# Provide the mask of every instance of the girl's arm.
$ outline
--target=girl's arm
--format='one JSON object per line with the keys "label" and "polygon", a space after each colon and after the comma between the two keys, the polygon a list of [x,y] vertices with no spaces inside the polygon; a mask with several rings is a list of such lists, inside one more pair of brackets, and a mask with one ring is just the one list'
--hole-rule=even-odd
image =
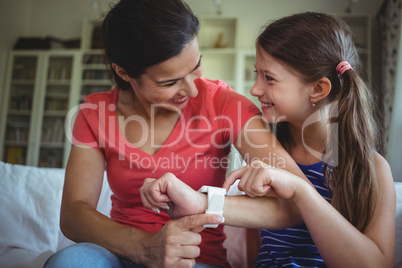
{"label": "girl's arm", "polygon": [[[145,265],[149,267],[181,267],[181,265],[195,264],[195,259],[199,254],[198,244],[202,241],[198,233],[202,230],[201,226],[207,223],[221,223],[221,218],[211,215],[199,215],[182,218],[178,220],[170,221],[158,232],[154,234],[146,233],[134,228],[119,224],[95,210],[101,191],[105,162],[103,154],[98,150],[91,148],[82,148],[73,145],[66,170],[66,174],[62,200],[60,225],[63,232],[70,239],[77,242],[89,242],[98,244],[119,256],[126,258],[136,263]],[[179,246],[184,249],[180,252],[176,251]]]}
{"label": "girl's arm", "polygon": [[362,233],[349,223],[342,215],[314,190],[301,180],[294,181],[297,185],[293,200],[298,208],[307,227],[325,263],[330,267],[393,267],[395,242],[395,215],[396,203],[395,190],[391,172],[388,164],[385,159],[376,153],[376,166],[379,189],[377,204],[374,215],[366,230]]}

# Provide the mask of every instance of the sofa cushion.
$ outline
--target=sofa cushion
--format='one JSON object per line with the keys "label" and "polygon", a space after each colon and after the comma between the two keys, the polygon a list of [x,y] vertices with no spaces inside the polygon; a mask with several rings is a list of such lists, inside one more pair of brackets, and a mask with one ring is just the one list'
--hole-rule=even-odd
{"label": "sofa cushion", "polygon": [[56,251],[58,242],[57,240],[59,229],[59,214],[64,176],[64,169],[48,169],[7,164],[0,161],[0,175],[1,173],[0,186],[1,191],[0,198],[0,203],[2,207],[0,211],[0,217],[2,221],[0,229],[0,265],[5,264],[9,261],[15,262],[14,252],[11,250],[17,249],[22,252],[27,252],[19,256],[29,258],[35,258],[45,251]]}
{"label": "sofa cushion", "polygon": [[[0,227],[0,267],[28,267],[22,264],[29,264],[29,267],[41,267],[49,256],[60,249],[73,243],[60,232],[59,223],[61,199],[65,173],[65,169],[42,168],[8,164],[0,161],[0,203],[2,207],[0,211],[1,224]],[[109,217],[111,206],[110,198],[111,192],[105,179],[102,191],[98,204],[98,210]]]}

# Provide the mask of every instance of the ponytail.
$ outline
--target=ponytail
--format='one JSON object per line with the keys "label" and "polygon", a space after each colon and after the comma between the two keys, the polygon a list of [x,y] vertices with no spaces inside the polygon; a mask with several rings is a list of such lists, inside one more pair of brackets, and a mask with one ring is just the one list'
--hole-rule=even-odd
{"label": "ponytail", "polygon": [[329,142],[330,150],[338,150],[334,155],[337,159],[335,160],[336,165],[331,165],[331,161],[324,166],[324,175],[329,185],[333,192],[332,205],[360,231],[364,231],[373,216],[377,198],[377,187],[374,154],[374,150],[377,130],[373,112],[373,95],[369,89],[356,73],[351,69],[346,71],[342,74],[338,73],[338,78],[340,82],[340,88],[335,100],[338,105],[337,117],[333,118],[330,126],[337,126],[337,131],[331,128],[330,133],[336,133],[336,135],[332,135]]}

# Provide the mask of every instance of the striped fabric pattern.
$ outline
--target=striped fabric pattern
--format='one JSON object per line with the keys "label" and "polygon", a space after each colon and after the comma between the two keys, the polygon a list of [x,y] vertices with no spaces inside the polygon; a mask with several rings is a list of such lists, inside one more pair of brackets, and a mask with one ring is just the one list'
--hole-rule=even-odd
{"label": "striped fabric pattern", "polygon": [[[256,262],[255,267],[326,267],[308,231],[306,226],[304,224],[290,228],[281,230],[261,230],[261,234],[262,242]],[[319,193],[329,202],[331,201],[332,193],[328,188],[323,175],[323,163],[321,162],[311,165],[299,165],[299,166],[308,179],[312,182]]]}

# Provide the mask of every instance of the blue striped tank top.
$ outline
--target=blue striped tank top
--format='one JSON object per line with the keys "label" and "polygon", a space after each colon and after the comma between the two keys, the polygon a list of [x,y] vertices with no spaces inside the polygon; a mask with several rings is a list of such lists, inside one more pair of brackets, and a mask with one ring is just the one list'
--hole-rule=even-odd
{"label": "blue striped tank top", "polygon": [[[281,230],[261,230],[261,237],[262,241],[258,256],[256,260],[255,267],[326,267],[307,229],[306,225],[302,224],[294,227]],[[323,175],[323,163],[321,162],[311,165],[298,165],[306,176],[313,184],[319,193],[329,202],[331,202],[332,194],[328,188]]]}

